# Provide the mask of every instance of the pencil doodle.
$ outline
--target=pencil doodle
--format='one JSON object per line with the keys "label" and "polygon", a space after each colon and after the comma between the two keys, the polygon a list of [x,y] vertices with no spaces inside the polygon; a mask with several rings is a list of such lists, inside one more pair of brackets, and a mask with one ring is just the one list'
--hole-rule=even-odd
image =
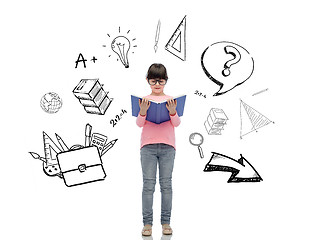
{"label": "pencil doodle", "polygon": [[186,14],[176,29],[171,37],[167,43],[165,47],[166,50],[174,55],[180,59],[184,61],[186,60]]}
{"label": "pencil doodle", "polygon": [[260,91],[253,94],[252,96],[253,96],[257,95],[266,91],[268,91],[268,88],[265,89]]}
{"label": "pencil doodle", "polygon": [[203,151],[201,147],[201,146],[203,143],[204,139],[202,135],[199,133],[196,132],[192,133],[189,137],[189,141],[193,146],[197,146],[198,148],[199,153],[201,158],[204,158]]}
{"label": "pencil doodle", "polygon": [[204,125],[209,135],[221,135],[221,131],[223,130],[228,118],[222,109],[216,108],[212,108],[210,111],[208,116],[205,122],[204,121]]}
{"label": "pencil doodle", "polygon": [[160,33],[161,23],[160,18],[157,25],[157,26],[155,38],[155,42],[154,49],[156,53],[158,48],[158,44]]}
{"label": "pencil doodle", "polygon": [[101,157],[114,146],[118,139],[115,139],[106,144],[107,136],[99,133],[91,133],[92,127],[89,123],[85,128],[85,145],[75,144],[69,148],[62,138],[57,134],[55,134],[59,145],[58,145],[43,131],[43,140],[45,157],[40,156],[38,153],[33,152],[29,152],[34,159],[42,160],[43,164],[43,170],[46,175],[51,177],[56,176],[63,179],[66,186],[75,186],[102,180],[104,180],[106,176]]}
{"label": "pencil doodle", "polygon": [[[119,31],[118,36],[115,37],[112,41],[110,45],[112,50],[116,53],[118,57],[117,61],[120,60],[121,62],[125,67],[125,68],[129,68],[129,59],[128,61],[129,51],[132,46],[133,48],[137,47],[137,45],[133,45],[136,38],[133,38],[132,40],[123,34],[122,35],[121,30],[119,26]],[[126,34],[126,35],[129,34],[130,30],[128,30]],[[110,38],[111,37],[110,34],[108,34],[106,35]],[[105,47],[108,45],[103,45],[101,46]],[[132,53],[134,53],[133,50]],[[110,54],[109,57],[111,56]]]}
{"label": "pencil doodle", "polygon": [[242,84],[251,77],[254,70],[254,61],[247,50],[241,46],[237,44],[230,42],[223,41],[214,43],[207,47],[203,52],[201,56],[201,65],[204,72],[209,79],[219,86],[218,90],[213,96],[221,95],[226,93],[238,86]]}
{"label": "pencil doodle", "polygon": [[57,93],[51,92],[49,92],[42,96],[40,103],[41,108],[46,112],[51,114],[56,113],[57,113],[62,106],[63,103],[62,100]]}
{"label": "pencil doodle", "polygon": [[222,154],[216,152],[212,152],[212,155],[208,163],[205,165],[204,172],[220,171],[227,172],[231,172],[231,175],[227,182],[229,183],[250,182],[259,182],[263,180],[259,174],[251,164],[242,156],[237,160]]}
{"label": "pencil doodle", "polygon": [[87,113],[102,115],[104,115],[113,100],[113,98],[109,98],[108,96],[108,92],[105,92],[102,86],[104,86],[99,83],[99,79],[81,79],[80,81],[74,89],[73,92],[76,98],[78,98],[80,102],[84,108]]}
{"label": "pencil doodle", "polygon": [[250,106],[245,103],[241,100],[240,101],[240,116],[241,120],[240,135],[241,140],[243,138],[242,137],[254,131],[267,125],[272,122],[273,123],[274,123],[265,116]]}

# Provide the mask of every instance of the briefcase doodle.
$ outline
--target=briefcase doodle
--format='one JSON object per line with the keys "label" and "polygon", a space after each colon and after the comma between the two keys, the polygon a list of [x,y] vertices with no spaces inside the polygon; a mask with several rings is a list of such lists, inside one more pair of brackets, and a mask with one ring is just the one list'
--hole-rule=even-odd
{"label": "briefcase doodle", "polygon": [[95,146],[90,146],[63,152],[57,153],[57,158],[60,169],[66,186],[74,186],[93,182],[97,181],[104,180],[106,176],[102,163],[101,157],[98,148]]}

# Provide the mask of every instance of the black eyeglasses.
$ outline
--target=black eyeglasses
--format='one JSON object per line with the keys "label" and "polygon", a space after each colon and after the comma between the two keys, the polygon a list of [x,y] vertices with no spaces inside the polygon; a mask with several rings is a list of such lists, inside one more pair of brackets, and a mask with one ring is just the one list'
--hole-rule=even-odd
{"label": "black eyeglasses", "polygon": [[158,81],[159,85],[164,85],[168,82],[167,81],[166,79],[148,79],[148,83],[152,86],[157,84]]}

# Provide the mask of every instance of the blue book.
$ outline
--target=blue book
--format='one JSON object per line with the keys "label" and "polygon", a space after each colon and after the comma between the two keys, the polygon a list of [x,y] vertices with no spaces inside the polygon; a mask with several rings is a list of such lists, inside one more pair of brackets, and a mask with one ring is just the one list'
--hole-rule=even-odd
{"label": "blue book", "polygon": [[[154,123],[159,124],[170,120],[169,112],[167,108],[166,107],[167,101],[157,102],[150,100],[149,101],[151,102],[148,111],[147,110],[146,120]],[[131,95],[132,111],[132,115],[136,117],[138,116],[140,110],[139,103],[139,99],[143,100],[142,99],[142,97]],[[178,116],[182,116],[183,115],[186,97],[186,94],[181,96],[176,97],[173,99],[177,100],[177,105],[176,109]]]}

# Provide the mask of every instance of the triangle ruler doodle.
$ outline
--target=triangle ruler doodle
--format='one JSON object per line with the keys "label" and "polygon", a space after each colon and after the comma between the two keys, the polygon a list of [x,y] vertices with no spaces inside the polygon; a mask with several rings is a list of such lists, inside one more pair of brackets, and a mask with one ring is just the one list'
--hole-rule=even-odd
{"label": "triangle ruler doodle", "polygon": [[265,116],[250,106],[245,103],[241,100],[240,101],[240,109],[241,123],[240,136],[242,140],[242,137],[254,131],[267,125],[273,121],[270,120]]}
{"label": "triangle ruler doodle", "polygon": [[177,57],[184,61],[186,60],[186,14],[184,17],[165,46],[165,49]]}

